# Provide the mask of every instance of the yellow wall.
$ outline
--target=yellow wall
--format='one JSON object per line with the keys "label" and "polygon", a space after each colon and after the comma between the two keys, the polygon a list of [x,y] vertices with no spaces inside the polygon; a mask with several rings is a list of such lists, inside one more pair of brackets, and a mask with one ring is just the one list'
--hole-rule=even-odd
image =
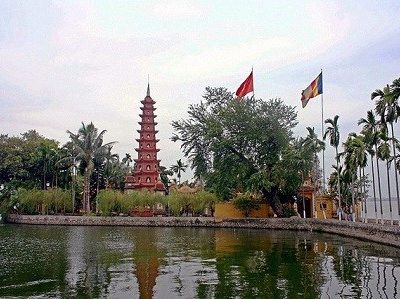
{"label": "yellow wall", "polygon": [[[227,202],[225,203],[216,203],[215,208],[214,217],[217,219],[224,219],[231,218],[238,219],[245,218],[242,212],[233,205],[233,203]],[[253,210],[250,214],[249,218],[266,218],[274,216],[272,210],[269,205],[265,204],[260,204],[259,209],[257,210]]]}
{"label": "yellow wall", "polygon": [[[325,196],[320,196],[322,197],[317,197],[315,198],[316,218],[320,219],[324,219],[323,210],[325,211],[326,218],[329,219],[333,218],[336,214],[336,210],[334,206],[333,199],[329,197]],[[327,206],[323,209],[321,208],[321,204]]]}

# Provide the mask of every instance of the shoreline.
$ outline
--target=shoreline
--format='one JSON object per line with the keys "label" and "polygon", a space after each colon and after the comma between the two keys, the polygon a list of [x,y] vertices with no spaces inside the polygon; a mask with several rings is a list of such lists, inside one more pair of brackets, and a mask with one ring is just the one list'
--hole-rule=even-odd
{"label": "shoreline", "polygon": [[118,216],[107,217],[103,216],[76,216],[54,215],[29,215],[9,214],[6,219],[7,223],[16,224],[41,225],[82,226],[138,226],[161,227],[201,227],[224,228],[240,228],[263,229],[285,230],[319,232],[328,233],[357,239],[367,241],[371,241],[400,248],[400,226],[396,225],[384,225],[372,223],[366,223],[345,221],[316,219],[290,218],[254,218],[217,220],[213,217],[140,217]]}

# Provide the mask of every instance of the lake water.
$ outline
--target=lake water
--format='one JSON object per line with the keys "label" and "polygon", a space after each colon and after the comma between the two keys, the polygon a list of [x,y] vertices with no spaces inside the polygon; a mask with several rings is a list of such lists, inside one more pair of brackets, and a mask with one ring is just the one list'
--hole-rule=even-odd
{"label": "lake water", "polygon": [[0,297],[72,298],[278,298],[400,298],[400,249],[326,234],[299,232],[256,230],[199,228],[92,227],[73,227],[0,225]]}

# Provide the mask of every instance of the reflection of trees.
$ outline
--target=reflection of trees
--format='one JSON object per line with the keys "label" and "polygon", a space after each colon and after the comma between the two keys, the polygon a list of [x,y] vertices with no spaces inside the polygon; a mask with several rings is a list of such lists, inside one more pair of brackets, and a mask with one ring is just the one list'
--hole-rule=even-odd
{"label": "reflection of trees", "polygon": [[175,298],[179,296],[186,298],[250,298],[254,297],[269,298],[318,298],[322,296],[330,298],[345,297],[368,298],[399,298],[398,283],[400,275],[400,250],[391,247],[321,234],[257,230],[184,228],[63,227],[6,226],[0,227],[0,297],[30,296],[77,297],[89,298],[106,297]]}
{"label": "reflection of trees", "polygon": [[[318,274],[319,260],[313,251],[312,244],[297,239],[295,233],[285,232],[285,235],[289,234],[293,236],[282,240],[279,232],[266,233],[261,231],[235,231],[224,230],[223,233],[232,235],[234,251],[217,253],[216,267],[218,274],[218,283],[215,289],[215,297],[220,298],[243,297],[248,298],[252,297],[293,298],[306,296],[308,298],[319,298],[320,279]],[[228,237],[222,238],[226,241]]]}
{"label": "reflection of trees", "polygon": [[[370,243],[343,238],[338,239],[333,237],[326,238],[328,242],[336,245],[330,247],[330,249],[324,252],[324,260],[328,262],[324,263],[322,275],[331,277],[321,288],[323,293],[332,298],[337,297],[374,298],[397,298],[398,288],[397,278],[400,274],[400,269],[394,265],[399,262],[400,253],[397,249],[381,245],[374,243]],[[396,257],[396,261],[389,258],[384,258],[384,263],[379,256]]]}

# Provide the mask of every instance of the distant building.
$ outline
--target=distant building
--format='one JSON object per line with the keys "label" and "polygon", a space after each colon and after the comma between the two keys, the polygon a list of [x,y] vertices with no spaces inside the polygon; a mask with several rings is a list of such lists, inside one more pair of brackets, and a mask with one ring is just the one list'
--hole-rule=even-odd
{"label": "distant building", "polygon": [[153,113],[157,109],[153,106],[156,102],[150,97],[150,88],[148,84],[146,97],[141,101],[142,105],[141,109],[142,113],[140,114],[141,120],[139,123],[141,129],[136,131],[139,133],[139,139],[135,139],[139,144],[138,148],[135,149],[138,154],[137,159],[134,159],[135,164],[134,165],[133,173],[127,176],[125,180],[125,190],[129,191],[146,189],[152,191],[157,191],[161,192],[165,191],[165,186],[160,180],[160,171],[159,166],[160,160],[157,159],[157,154],[159,150],[156,145],[159,140],[155,138],[158,132],[155,128],[158,123],[153,120],[158,116]]}

